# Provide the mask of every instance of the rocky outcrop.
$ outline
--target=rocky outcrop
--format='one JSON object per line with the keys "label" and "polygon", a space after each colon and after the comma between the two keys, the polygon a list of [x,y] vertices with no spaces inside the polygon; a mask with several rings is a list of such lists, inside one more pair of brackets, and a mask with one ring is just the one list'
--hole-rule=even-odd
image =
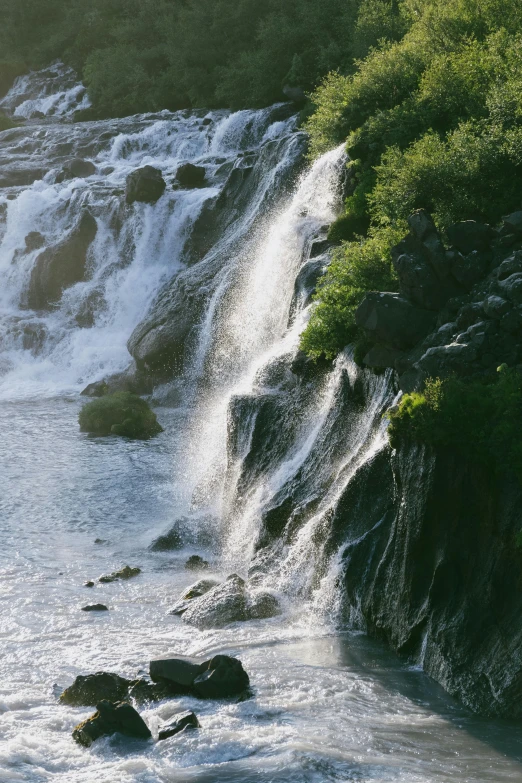
{"label": "rocky outcrop", "polygon": [[166,188],[166,184],[161,171],[151,166],[145,166],[134,171],[129,174],[126,181],[125,197],[127,205],[136,202],[155,203],[161,198]]}
{"label": "rocky outcrop", "polygon": [[201,629],[216,628],[221,628],[235,622],[243,622],[273,617],[281,613],[280,605],[276,596],[267,591],[252,589],[239,575],[233,574],[223,583],[218,583],[209,587],[206,581],[199,582],[190,590],[182,596],[181,600],[170,613],[182,616],[184,621]]}
{"label": "rocky outcrop", "polygon": [[97,233],[97,222],[88,210],[84,210],[80,219],[67,238],[58,244],[47,248],[37,257],[32,270],[27,297],[27,305],[34,310],[49,309],[60,300],[62,294],[65,289],[85,279],[87,271],[87,260],[89,248]]}
{"label": "rocky outcrop", "polygon": [[118,570],[108,575],[101,576],[98,581],[101,583],[110,583],[119,580],[127,580],[133,578],[137,576],[141,573],[141,569],[138,567],[131,567],[127,565]]}
{"label": "rocky outcrop", "polygon": [[206,172],[204,167],[195,165],[191,163],[187,163],[180,166],[177,171],[175,181],[178,186],[184,189],[200,188],[205,186],[205,182]]}
{"label": "rocky outcrop", "polygon": [[249,678],[240,661],[236,658],[225,655],[216,655],[212,659],[204,661],[195,658],[181,657],[151,661],[150,668],[151,679],[162,682],[167,682],[187,693],[192,693],[201,698],[229,698],[241,695],[249,688]]}
{"label": "rocky outcrop", "polygon": [[131,681],[116,674],[105,672],[98,672],[94,674],[77,677],[73,684],[64,690],[60,697],[60,703],[72,706],[95,706],[98,701],[105,700],[116,702],[126,699],[128,694],[128,690],[131,685]]}
{"label": "rocky outcrop", "polygon": [[72,736],[79,744],[85,747],[90,747],[94,741],[103,736],[108,736],[119,733],[132,738],[147,739],[151,738],[151,732],[139,714],[129,703],[113,703],[104,699],[96,705],[97,712],[92,716],[78,725],[74,730]]}

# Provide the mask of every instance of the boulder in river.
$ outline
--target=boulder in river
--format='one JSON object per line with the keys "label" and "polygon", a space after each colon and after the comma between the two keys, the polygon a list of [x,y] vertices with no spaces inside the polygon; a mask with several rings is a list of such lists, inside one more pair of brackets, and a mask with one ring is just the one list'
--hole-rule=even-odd
{"label": "boulder in river", "polygon": [[96,398],[84,405],[79,415],[80,432],[101,436],[115,435],[139,439],[147,439],[162,432],[163,429],[157,420],[156,415],[151,409],[147,402],[134,393],[122,391]]}
{"label": "boulder in river", "polygon": [[49,309],[51,305],[59,301],[64,290],[69,287],[85,279],[86,274],[88,250],[97,233],[97,224],[95,219],[88,210],[84,210],[79,220],[67,238],[57,244],[47,248],[38,255],[32,270],[29,286],[27,302],[29,307],[36,310],[43,309]]}
{"label": "boulder in river", "polygon": [[201,629],[221,628],[231,623],[248,619],[247,606],[247,597],[244,580],[236,575],[232,575],[223,583],[213,588],[202,596],[192,601],[183,615],[184,621]]}
{"label": "boulder in river", "polygon": [[165,740],[187,729],[202,728],[195,713],[189,711],[177,716],[170,724],[169,724],[159,731],[158,740]]}
{"label": "boulder in river", "polygon": [[126,565],[117,571],[111,573],[111,574],[100,577],[98,581],[101,583],[108,583],[116,581],[121,579],[123,580],[127,580],[134,577],[139,575],[141,573],[141,569],[138,567],[131,567]]}
{"label": "boulder in river", "polygon": [[60,703],[72,706],[94,706],[102,700],[117,702],[126,699],[131,681],[113,673],[105,672],[99,672],[89,675],[78,675],[73,684],[64,690],[60,697]]}
{"label": "boulder in river", "polygon": [[186,163],[179,167],[176,173],[176,182],[181,188],[186,189],[200,188],[205,186],[205,180],[206,172],[204,167],[198,166],[191,163]]}
{"label": "boulder in river", "polygon": [[194,555],[189,557],[185,564],[185,568],[188,570],[207,570],[210,566],[208,562],[204,560],[200,555]]}
{"label": "boulder in river", "polygon": [[147,739],[151,738],[151,732],[137,711],[129,703],[113,703],[103,699],[96,706],[97,712],[92,716],[78,725],[74,730],[72,736],[79,744],[88,747],[96,740],[103,736],[108,736],[118,733],[135,738]]}
{"label": "boulder in river", "polygon": [[174,658],[152,660],[150,663],[150,677],[155,682],[160,682],[167,681],[181,687],[181,689],[189,689],[192,685],[195,679],[202,671],[204,665],[200,659],[181,656]]}
{"label": "boulder in river", "polygon": [[196,693],[200,698],[226,698],[239,695],[247,690],[249,686],[249,678],[240,661],[236,658],[224,655],[217,655],[205,664],[205,669],[194,681],[193,686]]}
{"label": "boulder in river", "polygon": [[108,611],[108,607],[106,605],[99,603],[91,605],[87,605],[81,608],[81,611],[88,612],[97,612]]}
{"label": "boulder in river", "polygon": [[74,158],[64,164],[61,170],[55,178],[55,183],[61,183],[67,180],[78,178],[86,178],[96,173],[96,166],[90,161],[79,158]]}
{"label": "boulder in river", "polygon": [[156,203],[163,194],[166,188],[166,184],[161,171],[151,166],[147,165],[130,173],[127,177],[125,195],[127,204],[131,204],[135,202]]}

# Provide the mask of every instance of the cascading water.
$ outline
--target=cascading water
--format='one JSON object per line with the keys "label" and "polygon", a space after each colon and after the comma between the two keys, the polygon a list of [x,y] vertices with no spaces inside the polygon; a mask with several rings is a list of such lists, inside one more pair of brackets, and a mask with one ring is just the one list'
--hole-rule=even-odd
{"label": "cascading water", "polygon": [[[287,107],[238,112],[162,113],[101,122],[75,123],[73,112],[88,105],[83,88],[62,65],[19,79],[0,107],[29,123],[0,134],[0,420],[4,458],[0,475],[0,525],[3,555],[0,565],[0,738],[0,781],[78,783],[285,782],[347,781],[421,783],[516,781],[520,776],[521,744],[509,727],[477,721],[444,696],[415,669],[409,668],[363,636],[341,631],[343,574],[352,535],[339,522],[338,508],[358,473],[386,447],[383,412],[393,399],[392,379],[360,372],[347,349],[329,370],[302,365],[296,351],[315,280],[330,259],[315,242],[336,214],[344,151],[332,151],[302,174],[304,139]],[[86,752],[71,741],[71,728],[93,710],[59,706],[55,696],[78,674],[104,670],[135,677],[152,658],[173,652],[205,656],[221,651],[240,656],[251,677],[255,697],[239,703],[207,702],[184,696],[139,708],[155,733],[161,722],[187,707],[196,711],[204,728],[158,744],[103,738]],[[140,370],[151,369],[163,435],[149,441],[85,437],[78,432],[79,391],[88,384],[124,372],[133,359]],[[195,551],[212,560],[211,576],[221,579],[236,568],[255,590],[269,590],[281,601],[281,616],[200,631],[167,613],[192,578],[182,564]],[[124,204],[126,175],[145,164],[160,168],[168,186],[156,204]],[[72,259],[80,270],[63,288],[41,286],[43,259]],[[82,582],[126,563],[141,565],[144,573],[135,580],[85,589]],[[205,168],[205,187],[182,190],[174,180],[180,164],[189,161]],[[183,547],[173,551],[150,551],[150,543],[175,525]],[[82,176],[61,176],[72,158],[92,164]],[[78,611],[89,601],[106,602],[111,610],[97,617]]]}

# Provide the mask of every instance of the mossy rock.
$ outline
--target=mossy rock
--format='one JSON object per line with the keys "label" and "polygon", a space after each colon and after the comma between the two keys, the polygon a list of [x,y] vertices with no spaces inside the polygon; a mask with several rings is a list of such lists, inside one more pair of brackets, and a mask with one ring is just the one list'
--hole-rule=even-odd
{"label": "mossy rock", "polygon": [[94,400],[85,404],[79,415],[80,431],[91,434],[105,436],[111,434],[133,438],[146,439],[164,431],[147,402],[136,395],[129,392],[118,392]]}

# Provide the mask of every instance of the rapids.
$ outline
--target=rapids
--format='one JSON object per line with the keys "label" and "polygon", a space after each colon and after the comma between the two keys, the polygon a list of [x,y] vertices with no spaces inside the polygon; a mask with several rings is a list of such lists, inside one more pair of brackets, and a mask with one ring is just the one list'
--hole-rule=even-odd
{"label": "rapids", "polygon": [[[289,369],[307,315],[308,297],[295,294],[295,280],[313,245],[336,214],[344,157],[339,148],[303,170],[304,139],[285,107],[234,113],[222,111],[149,115],[99,122],[75,123],[73,111],[88,105],[84,90],[66,69],[58,67],[19,79],[0,107],[28,123],[0,135],[0,426],[3,458],[0,473],[0,651],[0,781],[76,783],[220,783],[357,781],[367,783],[506,783],[522,779],[522,743],[517,726],[472,717],[415,667],[400,660],[360,632],[357,617],[344,617],[341,586],[346,541],[329,537],[330,511],[360,465],[384,448],[386,437],[382,413],[395,397],[390,378],[360,373],[347,350],[320,379],[298,385]],[[207,309],[198,322],[191,359],[182,376],[155,389],[153,400],[165,432],[148,442],[80,435],[77,424],[81,388],[129,366],[127,340],[171,281],[194,263],[189,251],[198,219],[246,158],[254,159],[255,186],[216,244],[197,262],[215,270]],[[132,676],[147,669],[149,659],[175,652],[206,656],[222,651],[239,656],[250,675],[255,696],[241,703],[201,702],[188,697],[156,703],[143,712],[154,734],[163,720],[189,707],[197,712],[203,729],[162,743],[131,741],[118,737],[100,740],[88,751],[72,742],[70,730],[93,710],[59,706],[56,696],[76,675],[104,669]],[[198,631],[167,613],[183,588],[195,580],[182,564],[195,551],[207,557],[217,578],[235,570],[280,596],[284,614],[269,620],[241,623],[219,631]],[[40,248],[28,249],[26,236],[39,231],[45,248],[68,236],[83,209],[88,209],[98,224],[85,279],[66,289],[55,308],[32,312],[25,299]],[[124,180],[130,171],[147,163],[161,169],[169,187],[155,206],[123,203]],[[261,516],[293,494],[307,513],[281,546],[261,542]],[[171,185],[177,168],[185,160],[206,167],[207,188],[180,191]],[[191,531],[181,551],[152,553],[149,544],[182,518]],[[130,582],[83,588],[83,582],[124,564],[139,565],[144,573]],[[56,184],[56,174],[72,156],[92,160],[97,173]],[[267,412],[274,423],[273,448],[254,461],[250,457]],[[81,605],[99,601],[111,607],[102,617],[82,614]],[[354,389],[364,388],[365,405],[353,403]],[[87,328],[79,317],[88,308],[91,318]]]}

